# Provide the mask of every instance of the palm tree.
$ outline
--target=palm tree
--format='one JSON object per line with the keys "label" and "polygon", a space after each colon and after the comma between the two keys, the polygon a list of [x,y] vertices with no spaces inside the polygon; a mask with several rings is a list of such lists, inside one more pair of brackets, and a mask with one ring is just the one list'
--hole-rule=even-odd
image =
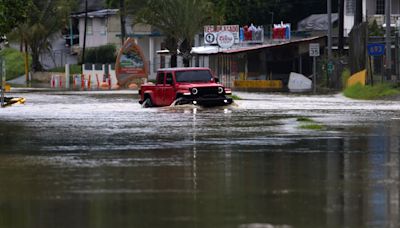
{"label": "palm tree", "polygon": [[40,56],[42,53],[51,51],[51,38],[58,32],[59,32],[64,22],[65,24],[65,16],[70,9],[70,3],[74,2],[71,0],[58,0],[54,1],[42,0],[32,0],[33,3],[28,13],[27,21],[17,26],[10,35],[14,40],[18,40],[26,46],[28,46],[32,56],[32,69],[35,71],[42,71],[43,67],[40,61]]}
{"label": "palm tree", "polygon": [[[162,31],[166,35],[168,40],[173,41],[169,48],[173,56],[176,56],[176,51],[178,47],[183,57],[184,66],[189,66],[191,56],[190,52],[193,45],[194,38],[197,33],[202,30],[203,26],[210,22],[212,13],[212,3],[207,0],[148,0],[146,5],[140,11],[136,16],[137,22],[143,22],[154,26]],[[175,62],[172,59],[171,62]]]}

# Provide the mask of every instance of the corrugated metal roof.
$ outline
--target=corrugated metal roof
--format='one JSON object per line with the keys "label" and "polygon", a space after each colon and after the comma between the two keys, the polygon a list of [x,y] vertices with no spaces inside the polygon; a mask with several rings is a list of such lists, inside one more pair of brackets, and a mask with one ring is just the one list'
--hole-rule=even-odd
{"label": "corrugated metal roof", "polygon": [[296,44],[304,42],[309,42],[324,38],[326,36],[317,36],[319,37],[314,37],[306,38],[290,41],[283,42],[278,44],[272,44],[274,43],[268,44],[255,45],[247,46],[233,46],[232,48],[226,49],[219,48],[216,46],[209,46],[193,47],[191,53],[193,54],[202,55],[223,54],[231,54],[244,52],[258,50],[268,48],[274,48],[289,45]]}
{"label": "corrugated metal roof", "polygon": [[[328,15],[326,14],[313,14],[298,22],[297,29],[299,31],[327,31],[328,29]],[[332,17],[332,23],[333,23],[338,20],[338,14],[333,12]]]}
{"label": "corrugated metal roof", "polygon": [[[105,17],[109,15],[116,15],[119,11],[119,9],[103,9],[101,10],[100,10],[88,12],[88,17]],[[85,13],[80,13],[78,14],[72,15],[72,17],[81,18],[81,17],[85,17]]]}

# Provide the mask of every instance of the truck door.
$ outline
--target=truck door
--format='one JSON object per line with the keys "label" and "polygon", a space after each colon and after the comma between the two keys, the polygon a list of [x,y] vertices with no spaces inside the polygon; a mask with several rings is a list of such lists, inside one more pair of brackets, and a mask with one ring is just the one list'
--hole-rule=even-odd
{"label": "truck door", "polygon": [[156,81],[156,85],[154,91],[153,103],[157,106],[163,105],[163,101],[164,79],[165,79],[164,76],[165,75],[164,72],[160,72],[157,74]]}
{"label": "truck door", "polygon": [[163,105],[170,105],[175,99],[176,94],[175,92],[175,88],[174,84],[173,77],[172,73],[166,73],[165,79],[164,94],[164,98]]}

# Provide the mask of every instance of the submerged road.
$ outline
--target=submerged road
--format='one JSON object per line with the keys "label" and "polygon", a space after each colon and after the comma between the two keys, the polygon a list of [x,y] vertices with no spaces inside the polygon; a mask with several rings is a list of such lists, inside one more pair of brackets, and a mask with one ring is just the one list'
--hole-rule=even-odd
{"label": "submerged road", "polygon": [[243,99],[228,107],[210,108],[186,106],[143,109],[138,103],[137,92],[127,91],[102,91],[98,92],[72,91],[61,92],[36,90],[15,90],[11,95],[26,97],[26,104],[0,109],[0,227],[236,227],[240,228],[291,227],[398,227],[400,211],[399,194],[399,147],[400,101],[353,101],[338,94],[321,96],[235,92]]}

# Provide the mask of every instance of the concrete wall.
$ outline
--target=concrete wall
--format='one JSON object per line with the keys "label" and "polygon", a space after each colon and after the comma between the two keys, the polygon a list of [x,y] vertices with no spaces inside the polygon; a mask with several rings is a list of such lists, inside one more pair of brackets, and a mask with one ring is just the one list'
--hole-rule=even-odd
{"label": "concrete wall", "polygon": [[119,16],[115,15],[114,16],[108,17],[107,24],[107,42],[113,44],[115,44],[118,48],[121,47],[121,38],[116,35],[121,35],[121,27],[120,20]]}
{"label": "concrete wall", "polygon": [[161,43],[163,42],[164,38],[165,37],[148,36],[144,36],[142,37],[136,38],[138,44],[142,50],[145,57],[149,62],[149,79],[151,80],[155,79],[156,75],[156,72],[160,67],[161,56],[156,53],[159,50],[161,50]]}
{"label": "concrete wall", "polygon": [[[95,47],[107,44],[107,18],[90,18],[89,20],[88,18],[88,28],[89,27],[89,21],[92,21],[92,33],[89,28],[88,29],[86,37],[86,47]],[[83,49],[84,37],[84,18],[79,19],[79,29],[80,33],[79,42],[79,47]]]}
{"label": "concrete wall", "polygon": [[65,73],[55,72],[34,72],[32,75],[32,80],[41,82],[46,83],[50,83],[50,81],[53,75],[58,75],[63,78],[65,77]]}

